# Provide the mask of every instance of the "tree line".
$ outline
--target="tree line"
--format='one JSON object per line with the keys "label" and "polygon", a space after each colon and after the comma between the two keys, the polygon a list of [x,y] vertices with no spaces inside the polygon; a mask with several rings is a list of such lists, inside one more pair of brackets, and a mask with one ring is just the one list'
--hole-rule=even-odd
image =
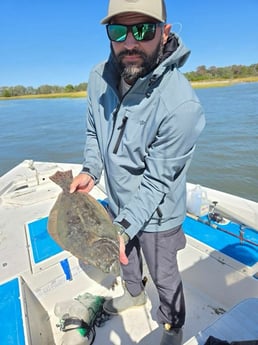
{"label": "tree line", "polygon": [[42,85],[37,88],[35,88],[31,86],[27,87],[20,85],[9,87],[0,87],[0,96],[5,97],[21,96],[28,95],[54,94],[61,93],[69,93],[81,91],[86,91],[87,87],[87,83],[84,82],[74,86],[71,84],[65,85],[67,86],[47,85]]}
{"label": "tree line", "polygon": [[[258,77],[258,64],[253,64],[249,66],[241,65],[234,65],[226,67],[220,67],[212,66],[208,68],[204,65],[197,67],[196,71],[184,73],[184,74],[188,80],[193,82],[196,81],[219,80],[224,80],[241,78],[254,77]],[[31,87],[32,86],[27,87],[20,85],[15,86],[11,87],[4,86],[0,87],[0,96],[5,97],[19,96],[30,95],[51,94],[62,93],[70,93],[80,91],[87,91],[87,83],[85,82],[74,86],[70,84],[63,86],[42,85],[37,88]]]}
{"label": "tree line", "polygon": [[196,71],[190,72],[185,73],[185,75],[189,81],[194,81],[217,80],[222,80],[235,79],[251,77],[258,77],[258,64],[253,64],[249,66],[241,65],[234,65],[226,67],[218,67],[212,66],[208,68],[204,65],[197,67]]}

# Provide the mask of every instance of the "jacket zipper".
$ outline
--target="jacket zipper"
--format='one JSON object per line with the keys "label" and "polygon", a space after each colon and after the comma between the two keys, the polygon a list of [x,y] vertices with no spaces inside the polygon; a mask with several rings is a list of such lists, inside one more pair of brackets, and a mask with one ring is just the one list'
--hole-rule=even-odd
{"label": "jacket zipper", "polygon": [[122,124],[116,129],[120,130],[120,132],[116,143],[114,148],[113,153],[116,154],[120,145],[125,129],[128,118],[126,117],[125,116],[122,120]]}

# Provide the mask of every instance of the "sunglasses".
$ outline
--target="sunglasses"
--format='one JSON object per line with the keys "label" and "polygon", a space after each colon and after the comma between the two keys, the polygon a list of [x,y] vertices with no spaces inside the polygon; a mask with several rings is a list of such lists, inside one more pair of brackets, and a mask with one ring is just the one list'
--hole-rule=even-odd
{"label": "sunglasses", "polygon": [[156,28],[165,25],[162,23],[141,23],[139,24],[132,25],[112,24],[108,24],[106,27],[107,33],[110,40],[116,42],[123,42],[127,39],[128,32],[131,32],[135,40],[140,41],[148,41],[152,40],[155,36],[156,30]]}

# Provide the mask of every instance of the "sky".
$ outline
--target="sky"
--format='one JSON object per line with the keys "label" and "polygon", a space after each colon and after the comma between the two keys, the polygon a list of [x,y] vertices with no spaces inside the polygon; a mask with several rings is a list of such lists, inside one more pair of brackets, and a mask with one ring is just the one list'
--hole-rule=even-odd
{"label": "sky", "polygon": [[[64,86],[68,84],[77,85],[87,81],[91,68],[96,64],[106,59],[109,54],[109,43],[104,26],[100,24],[101,19],[107,15],[108,0],[0,0],[0,86],[14,86],[19,85],[37,87],[44,84]],[[221,67],[233,65],[249,65],[258,63],[258,0],[247,0],[243,1],[231,0],[166,0],[168,16],[167,21],[173,25],[172,30],[180,35],[186,46],[191,49],[191,54],[181,72],[195,71],[198,66],[204,65],[208,68],[212,66]]]}

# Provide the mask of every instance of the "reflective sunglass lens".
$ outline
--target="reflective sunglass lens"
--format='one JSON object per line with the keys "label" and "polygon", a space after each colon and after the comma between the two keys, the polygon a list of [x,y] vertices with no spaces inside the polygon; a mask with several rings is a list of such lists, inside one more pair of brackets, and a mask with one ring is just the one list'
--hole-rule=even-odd
{"label": "reflective sunglass lens", "polygon": [[139,41],[143,40],[145,41],[154,39],[156,28],[155,24],[138,24],[140,25],[136,25],[132,26],[132,31],[135,39]]}
{"label": "reflective sunglass lens", "polygon": [[128,31],[126,26],[118,25],[109,25],[107,28],[109,37],[112,41],[121,42],[125,40],[127,36],[127,31]]}
{"label": "reflective sunglass lens", "polygon": [[152,40],[155,36],[156,28],[157,24],[151,23],[147,24],[142,24],[130,25],[110,24],[106,26],[107,30],[108,36],[111,41],[120,42],[122,42],[126,40],[129,31],[133,33],[134,38],[138,41],[145,41]]}

